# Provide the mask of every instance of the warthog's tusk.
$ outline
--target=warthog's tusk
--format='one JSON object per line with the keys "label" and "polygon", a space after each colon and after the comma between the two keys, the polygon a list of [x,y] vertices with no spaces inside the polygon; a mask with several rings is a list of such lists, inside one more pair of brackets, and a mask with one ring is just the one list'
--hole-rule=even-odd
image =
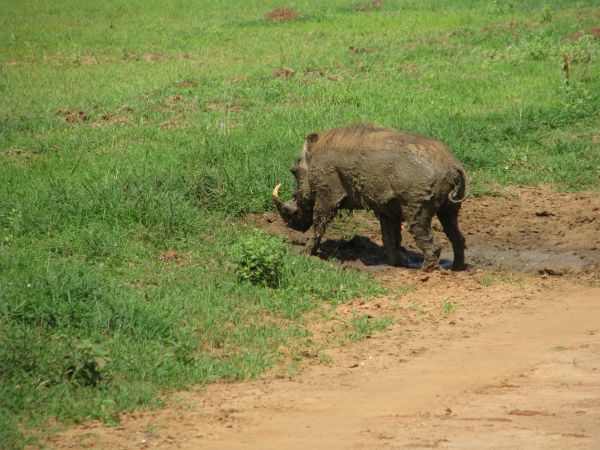
{"label": "warthog's tusk", "polygon": [[280,183],[275,186],[275,187],[272,194],[274,200],[279,200],[279,191],[281,187],[282,184]]}

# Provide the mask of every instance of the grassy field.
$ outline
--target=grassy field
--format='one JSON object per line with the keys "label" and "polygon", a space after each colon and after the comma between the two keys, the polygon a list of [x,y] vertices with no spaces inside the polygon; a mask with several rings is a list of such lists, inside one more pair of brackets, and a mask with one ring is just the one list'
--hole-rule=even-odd
{"label": "grassy field", "polygon": [[[254,232],[245,223],[244,214],[270,210],[270,189],[282,180],[289,196],[294,180],[287,170],[307,133],[339,125],[364,121],[435,136],[449,144],[471,174],[475,193],[482,196],[505,184],[547,184],[559,190],[598,190],[600,174],[599,129],[600,66],[597,41],[591,33],[573,34],[597,26],[600,11],[595,1],[562,1],[388,0],[381,6],[345,1],[246,2],[242,1],[110,1],[100,2],[4,0],[0,6],[0,370],[0,434],[6,447],[20,447],[55,427],[91,418],[114,421],[118,412],[143,405],[157,405],[159,394],[215,380],[249,378],[281,361],[280,347],[301,348],[313,345],[306,324],[306,314],[356,296],[371,296],[383,291],[374,280],[360,274],[339,271],[326,262],[289,254],[285,243]],[[238,276],[242,248],[276,257],[281,269],[270,286],[249,284]],[[299,15],[290,21],[266,20],[264,14],[283,5]],[[357,317],[354,340],[369,324]]]}

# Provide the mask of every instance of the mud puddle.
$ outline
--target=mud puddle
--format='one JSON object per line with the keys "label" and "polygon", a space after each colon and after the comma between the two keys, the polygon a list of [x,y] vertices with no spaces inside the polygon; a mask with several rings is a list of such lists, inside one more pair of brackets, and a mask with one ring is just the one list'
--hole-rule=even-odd
{"label": "mud puddle", "polygon": [[[461,212],[460,226],[467,241],[466,260],[470,268],[556,275],[596,271],[600,265],[600,196],[593,194],[558,194],[540,189],[526,188],[515,188],[503,197],[470,198],[466,201]],[[380,234],[379,224],[372,214],[363,211],[344,214],[329,228],[319,251],[318,257],[335,261],[342,265],[369,271],[388,270]],[[252,218],[256,225],[272,233],[288,237],[297,251],[301,251],[311,233],[298,233],[288,228],[275,213]],[[402,267],[418,270],[422,261],[422,255],[409,234],[403,229],[402,238],[404,250]],[[452,260],[451,246],[442,231],[439,223],[434,219],[434,232],[442,247],[441,268],[449,268]]]}

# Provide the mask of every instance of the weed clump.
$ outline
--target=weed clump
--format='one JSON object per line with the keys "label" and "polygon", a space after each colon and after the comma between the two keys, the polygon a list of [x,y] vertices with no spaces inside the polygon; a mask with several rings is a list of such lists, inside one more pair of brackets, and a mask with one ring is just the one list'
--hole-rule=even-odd
{"label": "weed clump", "polygon": [[241,239],[234,249],[235,271],[239,279],[257,285],[263,285],[274,288],[279,286],[281,281],[282,269],[285,264],[285,258],[287,251],[286,247],[282,239],[275,237],[268,236],[262,233],[256,232]]}
{"label": "weed clump", "polygon": [[456,305],[449,299],[445,299],[442,304],[441,308],[444,315],[447,315],[451,313],[456,310]]}

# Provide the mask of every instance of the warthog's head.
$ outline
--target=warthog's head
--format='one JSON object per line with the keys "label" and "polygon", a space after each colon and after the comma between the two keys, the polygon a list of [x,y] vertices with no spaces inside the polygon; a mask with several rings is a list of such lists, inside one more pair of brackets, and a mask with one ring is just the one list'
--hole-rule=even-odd
{"label": "warthog's head", "polygon": [[316,141],[318,135],[309,135],[306,141],[302,152],[296,164],[290,169],[296,180],[297,184],[297,188],[293,193],[293,199],[284,203],[279,197],[280,182],[273,191],[273,200],[277,209],[281,216],[290,227],[296,230],[303,232],[307,231],[313,224],[313,210],[315,202],[310,187],[308,173],[309,145]]}

